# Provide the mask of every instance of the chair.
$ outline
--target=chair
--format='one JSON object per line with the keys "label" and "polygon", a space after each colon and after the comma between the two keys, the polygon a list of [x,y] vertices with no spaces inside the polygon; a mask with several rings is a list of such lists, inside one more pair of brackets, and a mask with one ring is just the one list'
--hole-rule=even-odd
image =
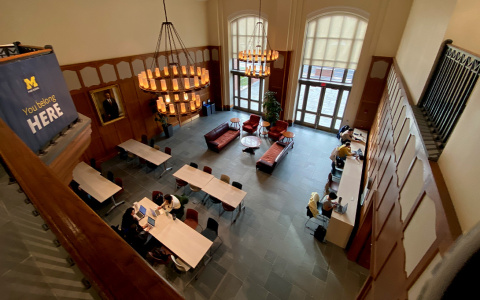
{"label": "chair", "polygon": [[175,181],[175,186],[176,190],[177,190],[182,187],[184,188],[185,191],[185,186],[189,185],[187,184],[189,183],[180,179],[176,178]]}
{"label": "chair", "polygon": [[153,252],[147,252],[146,258],[147,262],[148,262],[153,266],[155,266],[159,264],[168,264],[169,260],[170,260],[170,256],[167,256],[167,259],[163,259],[156,257],[155,253]]}
{"label": "chair", "polygon": [[333,181],[337,182],[341,182],[340,181],[342,175],[343,169],[340,169],[336,168],[336,163],[334,162],[332,162],[331,167],[332,165],[332,169],[331,172]]}
{"label": "chair", "polygon": [[[152,201],[159,206],[163,204],[163,197],[157,199],[158,195],[164,196],[162,195],[164,194],[160,191],[153,191],[152,194]],[[161,198],[161,202],[160,200]]]}
{"label": "chair", "polygon": [[[201,191],[201,188],[190,184],[190,191],[193,192],[197,192]],[[209,174],[212,174],[212,169],[209,167],[208,166],[204,166],[203,171]]]}
{"label": "chair", "polygon": [[271,127],[269,131],[268,132],[268,137],[273,140],[276,141],[283,139],[283,135],[282,135],[286,130],[287,132],[288,124],[288,123],[284,121],[278,120],[277,122],[276,120],[275,126]]}
{"label": "chair", "polygon": [[153,148],[157,150],[160,150],[160,146],[156,145],[154,145]]}
{"label": "chair", "polygon": [[120,195],[120,194],[124,192],[123,184],[123,180],[120,178],[115,178],[114,181],[115,184],[121,187],[121,191],[120,189],[114,196],[116,197]]}
{"label": "chair", "polygon": [[232,186],[233,186],[241,190],[243,186],[241,183],[234,181],[233,183],[232,181]]}
{"label": "chair", "polygon": [[191,161],[190,166],[195,168],[198,169],[198,164],[197,164],[193,162],[192,163]]}
{"label": "chair", "polygon": [[119,151],[119,157],[122,159],[127,159],[128,157],[128,153],[125,149],[118,147]]}
{"label": "chair", "polygon": [[[198,213],[196,210],[192,209],[187,209],[186,216],[186,220],[185,218],[184,223],[188,225],[190,227],[195,230],[198,226]],[[203,231],[203,228],[202,229]]]}
{"label": "chair", "polygon": [[244,122],[242,128],[242,130],[250,133],[253,134],[256,132],[260,121],[260,116],[252,114],[250,115],[250,119]]}
{"label": "chair", "polygon": [[114,176],[113,172],[109,171],[107,173],[107,179],[111,181],[112,182],[114,182],[115,178],[114,180]]}
{"label": "chair", "polygon": [[220,178],[220,180],[225,182],[229,184],[230,184],[230,177],[228,175],[222,174]]}
{"label": "chair", "polygon": [[331,192],[338,192],[339,183],[334,181],[333,182],[333,177],[332,173],[329,173],[328,176],[328,181],[326,185],[325,192],[327,194]]}
{"label": "chair", "polygon": [[175,268],[179,271],[182,272],[188,272],[191,268],[188,264],[179,258],[175,258],[175,256],[174,255],[170,255],[171,259],[174,263]]}
{"label": "chair", "polygon": [[148,145],[148,137],[146,135],[142,135],[141,138],[141,142],[146,145]]}
{"label": "chair", "polygon": [[93,168],[99,172],[101,173],[102,172],[101,168],[101,164],[96,162],[96,159],[95,158],[91,158],[90,160],[90,164],[92,168]]}
{"label": "chair", "polygon": [[222,202],[223,211],[222,213],[223,215],[223,212],[231,212],[231,224],[233,224],[236,220],[234,221],[233,219],[234,211],[237,209],[227,204]]}
{"label": "chair", "polygon": [[211,241],[212,241],[212,243],[216,240],[217,236],[221,241],[221,244],[219,245],[215,251],[223,244],[223,240],[218,236],[218,222],[211,218],[210,217],[207,221],[207,226],[201,233],[202,235]]}
{"label": "chair", "polygon": [[152,137],[152,140],[151,138],[149,144],[150,146],[150,147],[154,148],[155,144],[155,141]]}

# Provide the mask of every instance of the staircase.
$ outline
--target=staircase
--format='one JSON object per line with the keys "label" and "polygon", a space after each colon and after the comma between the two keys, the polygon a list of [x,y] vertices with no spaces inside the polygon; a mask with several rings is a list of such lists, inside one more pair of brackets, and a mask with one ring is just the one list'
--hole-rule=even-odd
{"label": "staircase", "polygon": [[56,242],[56,238],[28,200],[17,184],[9,184],[8,176],[1,167],[0,170],[0,299],[100,299],[95,290],[84,285],[84,277],[80,271],[69,258],[68,253]]}

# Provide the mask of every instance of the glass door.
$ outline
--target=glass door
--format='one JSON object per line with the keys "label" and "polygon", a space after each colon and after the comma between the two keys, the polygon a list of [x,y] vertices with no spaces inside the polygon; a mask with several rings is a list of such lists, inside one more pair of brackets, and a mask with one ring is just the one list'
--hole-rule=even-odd
{"label": "glass door", "polygon": [[304,83],[300,83],[300,87],[298,97],[295,123],[311,127],[334,132],[339,129],[343,116],[348,97],[350,91],[350,87],[335,85]]}

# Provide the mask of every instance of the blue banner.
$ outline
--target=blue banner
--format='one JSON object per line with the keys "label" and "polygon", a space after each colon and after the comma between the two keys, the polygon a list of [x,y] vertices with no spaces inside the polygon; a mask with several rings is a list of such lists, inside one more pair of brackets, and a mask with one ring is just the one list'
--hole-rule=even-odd
{"label": "blue banner", "polygon": [[40,150],[61,131],[76,119],[78,115],[54,53],[51,53],[11,62],[0,65],[0,116],[34,153]]}

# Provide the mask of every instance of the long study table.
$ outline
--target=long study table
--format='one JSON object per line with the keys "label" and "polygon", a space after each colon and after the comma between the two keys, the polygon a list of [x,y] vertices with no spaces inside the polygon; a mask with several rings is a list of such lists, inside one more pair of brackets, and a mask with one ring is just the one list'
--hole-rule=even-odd
{"label": "long study table", "polygon": [[214,176],[203,171],[185,164],[183,167],[173,174],[173,176],[200,188],[206,193],[235,208],[242,204],[235,219],[235,222],[242,208],[246,208],[242,203],[247,193],[246,192],[216,178]]}
{"label": "long study table", "polygon": [[80,188],[85,191],[91,196],[101,203],[102,203],[108,199],[111,198],[114,204],[107,213],[107,214],[111,212],[114,208],[124,203],[124,201],[116,203],[113,195],[122,189],[117,185],[105,178],[96,170],[84,162],[80,162],[73,170],[73,180],[77,182]]}
{"label": "long study table", "polygon": [[[346,160],[342,175],[340,181],[337,196],[342,198],[341,206],[348,204],[345,214],[340,214],[334,210],[330,219],[326,236],[326,240],[344,248],[346,247],[355,223],[356,213],[359,193],[363,166],[363,162],[359,159],[348,156]],[[366,131],[355,129],[353,135],[363,141],[352,141],[351,146],[352,152],[361,149],[365,156],[365,143],[368,136]]]}
{"label": "long study table", "polygon": [[189,265],[193,268],[195,268],[213,244],[214,243],[198,232],[187,225],[179,219],[173,220],[172,214],[166,215],[163,209],[159,210],[163,213],[155,218],[152,212],[159,206],[149,199],[145,197],[138,204],[137,212],[141,204],[148,210],[146,216],[139,221],[140,225],[144,225],[147,224],[149,216],[155,219],[155,226],[149,230],[150,234]]}
{"label": "long study table", "polygon": [[[129,152],[134,154],[144,159],[157,166],[161,165],[171,158],[171,156],[161,151],[149,146],[137,141],[133,139],[129,139],[118,146]],[[172,169],[170,168],[165,168],[164,172],[159,176],[162,177],[165,172]]]}

